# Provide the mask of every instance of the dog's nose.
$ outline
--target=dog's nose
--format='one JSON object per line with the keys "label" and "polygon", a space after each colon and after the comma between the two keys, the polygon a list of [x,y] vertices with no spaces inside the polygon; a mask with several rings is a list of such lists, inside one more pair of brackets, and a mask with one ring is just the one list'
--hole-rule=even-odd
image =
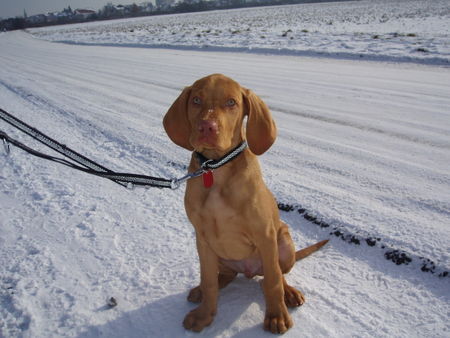
{"label": "dog's nose", "polygon": [[199,132],[205,135],[217,134],[218,132],[218,126],[216,121],[210,120],[202,120],[200,123],[198,128]]}

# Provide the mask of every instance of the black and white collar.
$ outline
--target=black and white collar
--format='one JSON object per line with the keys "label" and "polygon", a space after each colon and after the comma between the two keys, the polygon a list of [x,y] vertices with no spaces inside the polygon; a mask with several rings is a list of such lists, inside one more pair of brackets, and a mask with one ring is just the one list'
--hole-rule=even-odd
{"label": "black and white collar", "polygon": [[246,141],[243,141],[242,143],[218,160],[209,159],[200,153],[198,152],[194,152],[197,158],[201,169],[206,170],[211,170],[216,169],[226,164],[234,159],[242,153],[246,149],[248,145]]}

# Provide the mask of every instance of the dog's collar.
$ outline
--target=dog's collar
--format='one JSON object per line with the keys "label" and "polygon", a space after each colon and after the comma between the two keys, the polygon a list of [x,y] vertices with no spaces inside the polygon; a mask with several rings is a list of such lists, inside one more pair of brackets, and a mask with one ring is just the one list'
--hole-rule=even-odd
{"label": "dog's collar", "polygon": [[209,159],[200,153],[198,152],[194,152],[198,160],[200,167],[205,170],[211,170],[216,169],[228,163],[234,159],[244,151],[248,145],[246,141],[243,141],[242,143],[221,158],[217,160]]}

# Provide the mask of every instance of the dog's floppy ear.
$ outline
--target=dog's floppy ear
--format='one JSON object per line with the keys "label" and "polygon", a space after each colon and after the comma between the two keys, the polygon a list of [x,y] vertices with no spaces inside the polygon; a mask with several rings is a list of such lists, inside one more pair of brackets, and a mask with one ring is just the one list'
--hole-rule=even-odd
{"label": "dog's floppy ear", "polygon": [[257,155],[260,155],[269,149],[275,140],[277,132],[276,126],[273,120],[269,109],[265,103],[254,93],[250,90],[243,88],[243,96],[247,111],[248,119],[246,129],[246,136],[249,147],[252,152]]}
{"label": "dog's floppy ear", "polygon": [[179,96],[174,102],[165,115],[163,120],[163,124],[166,132],[170,139],[176,144],[184,148],[189,150],[193,150],[193,148],[189,141],[191,131],[191,127],[188,119],[187,112],[187,107],[189,98],[191,91],[191,87],[186,87]]}

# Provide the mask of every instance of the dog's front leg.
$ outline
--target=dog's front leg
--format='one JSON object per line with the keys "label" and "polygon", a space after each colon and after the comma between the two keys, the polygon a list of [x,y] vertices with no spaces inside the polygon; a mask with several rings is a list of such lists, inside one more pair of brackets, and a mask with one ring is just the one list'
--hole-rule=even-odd
{"label": "dog's front leg", "polygon": [[209,326],[212,322],[217,311],[218,285],[218,273],[219,267],[217,255],[214,253],[206,242],[201,236],[197,236],[197,247],[200,263],[200,276],[201,278],[200,287],[202,294],[202,299],[201,303],[198,307],[187,314],[184,320],[183,324],[185,328],[193,331],[200,332],[205,327]]}
{"label": "dog's front leg", "polygon": [[279,257],[276,233],[269,232],[261,239],[259,252],[262,259],[264,276],[263,285],[264,294],[266,302],[266,310],[264,322],[264,329],[273,333],[283,333],[293,326],[292,320],[288,312],[284,299],[283,277],[279,263]]}

